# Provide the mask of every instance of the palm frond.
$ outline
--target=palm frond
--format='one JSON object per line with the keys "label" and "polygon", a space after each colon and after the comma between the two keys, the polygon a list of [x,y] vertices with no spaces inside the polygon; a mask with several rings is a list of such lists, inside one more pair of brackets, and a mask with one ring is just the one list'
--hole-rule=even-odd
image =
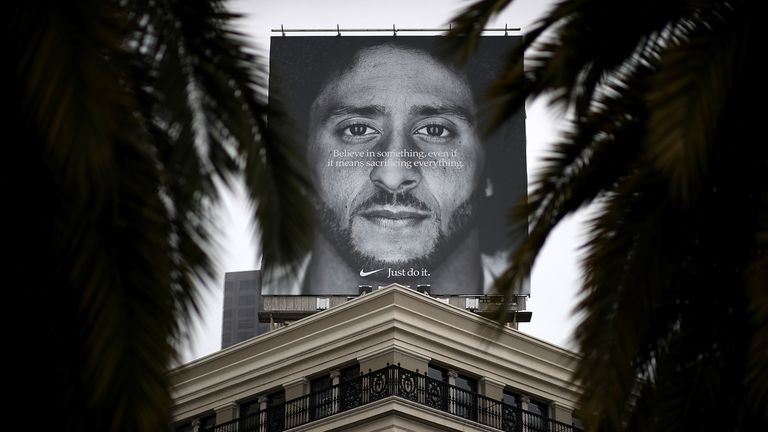
{"label": "palm frond", "polygon": [[37,11],[34,4],[16,7],[9,16],[14,74],[19,83],[10,94],[18,109],[13,118],[19,126],[20,145],[11,151],[11,158],[23,162],[7,168],[3,180],[28,178],[30,166],[37,171],[34,182],[27,182],[39,199],[18,198],[27,205],[22,213],[9,215],[9,227],[34,234],[31,239],[14,239],[19,251],[19,272],[31,274],[43,267],[30,289],[41,309],[39,340],[51,341],[36,358],[57,359],[50,377],[56,425],[71,430],[160,430],[168,427],[170,399],[167,373],[189,320],[197,314],[200,288],[213,280],[214,268],[209,254],[215,233],[211,214],[218,197],[217,184],[230,184],[234,178],[245,178],[253,200],[257,202],[268,265],[296,260],[307,239],[310,227],[304,193],[307,183],[300,161],[289,145],[266,132],[266,77],[263,66],[231,24],[236,17],[226,12],[219,1],[168,1],[102,2],[72,5],[49,4]]}
{"label": "palm frond", "polygon": [[[517,291],[525,279],[548,235],[557,223],[569,214],[590,203],[605,190],[605,186],[617,182],[628,170],[631,163],[637,158],[641,148],[643,132],[640,125],[645,115],[644,109],[631,102],[641,97],[642,93],[638,93],[647,70],[640,68],[623,83],[615,83],[597,103],[598,108],[588,117],[583,118],[572,126],[573,132],[566,136],[567,140],[554,146],[552,153],[547,159],[547,163],[539,174],[525,206],[518,207],[512,214],[511,224],[527,220],[530,225],[530,233],[515,253],[510,269],[499,277],[496,284],[497,289]],[[622,147],[614,144],[619,141],[623,143]],[[609,163],[611,169],[604,169]]]}
{"label": "palm frond", "polygon": [[650,86],[655,90],[647,96],[647,104],[652,115],[648,122],[648,151],[656,166],[668,177],[670,185],[683,201],[697,194],[689,189],[699,183],[707,168],[706,161],[718,128],[718,123],[733,76],[731,69],[734,65],[733,55],[741,42],[743,25],[737,14],[729,8],[722,7],[695,14],[674,23],[664,37],[664,46],[657,64],[657,71]]}
{"label": "palm frond", "polygon": [[[591,430],[737,430],[768,421],[765,411],[768,382],[765,365],[768,342],[764,276],[756,276],[765,266],[765,209],[768,184],[760,179],[768,166],[768,150],[754,140],[761,120],[746,108],[750,90],[760,85],[754,58],[758,1],[613,2],[598,0],[561,1],[525,37],[527,68],[519,63],[519,51],[508,54],[507,69],[493,87],[499,109],[493,125],[500,125],[529,98],[547,95],[573,118],[572,131],[557,145],[539,174],[526,204],[517,208],[517,218],[530,221],[530,235],[513,255],[509,268],[496,283],[501,292],[514,293],[528,274],[549,235],[563,218],[594,201],[598,206],[585,247],[583,292],[578,308],[586,314],[575,335],[584,355],[576,375],[584,387],[581,412]],[[481,2],[457,18],[470,51],[478,34],[470,22],[474,18],[484,23],[494,13],[493,2]],[[702,421],[701,410],[730,413]]]}
{"label": "palm frond", "polygon": [[[309,209],[304,196],[310,189],[302,154],[294,144],[268,131],[266,119],[269,113],[264,88],[267,78],[263,61],[252,53],[241,48],[246,45],[242,35],[231,29],[229,24],[236,16],[213,9],[204,14],[191,13],[188,18],[189,2],[179,2],[175,15],[187,24],[181,28],[188,33],[186,37],[195,80],[199,84],[204,112],[212,124],[222,126],[211,130],[224,130],[241,134],[231,137],[238,145],[236,152],[242,160],[246,183],[251,198],[257,209],[264,266],[267,270],[277,265],[298,263],[310,242],[310,225],[306,222]],[[221,148],[229,142],[209,136],[215,154],[223,156],[212,160],[227,161],[227,152]]]}

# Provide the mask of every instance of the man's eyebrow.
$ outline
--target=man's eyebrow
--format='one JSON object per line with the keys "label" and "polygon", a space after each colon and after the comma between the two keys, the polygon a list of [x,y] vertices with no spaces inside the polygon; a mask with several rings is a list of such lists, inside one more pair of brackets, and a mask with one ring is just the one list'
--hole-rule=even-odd
{"label": "man's eyebrow", "polygon": [[471,125],[475,123],[475,114],[473,111],[466,107],[454,104],[448,104],[444,105],[424,105],[414,106],[410,108],[409,113],[410,115],[421,116],[428,116],[451,115],[459,117]]}
{"label": "man's eyebrow", "polygon": [[335,104],[328,107],[324,110],[323,118],[327,119],[338,116],[354,115],[356,116],[369,117],[386,114],[387,112],[386,108],[381,105],[369,105],[359,106],[351,105]]}

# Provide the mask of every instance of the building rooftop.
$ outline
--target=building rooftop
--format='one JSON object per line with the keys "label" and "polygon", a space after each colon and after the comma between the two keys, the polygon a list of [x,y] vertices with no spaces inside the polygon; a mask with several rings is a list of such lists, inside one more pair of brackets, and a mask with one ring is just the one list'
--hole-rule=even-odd
{"label": "building rooftop", "polygon": [[[359,365],[360,375],[399,364],[403,369],[422,374],[430,368],[441,368],[459,373],[477,382],[479,394],[498,400],[507,392],[513,391],[525,396],[544,401],[551,407],[551,418],[569,423],[580,389],[572,382],[573,368],[579,357],[574,353],[532,337],[479,315],[402,286],[395,284],[353,299],[177,368],[171,372],[174,402],[174,418],[178,421],[215,412],[217,425],[238,417],[238,406],[259,396],[284,391],[284,402],[310,394],[312,380],[350,365]],[[333,418],[361,421],[348,413],[339,413],[322,421],[330,429],[340,426]],[[402,420],[403,411],[424,410],[428,408],[406,403],[407,409],[392,411],[394,417]],[[389,411],[379,406],[355,408],[361,416],[366,410]]]}

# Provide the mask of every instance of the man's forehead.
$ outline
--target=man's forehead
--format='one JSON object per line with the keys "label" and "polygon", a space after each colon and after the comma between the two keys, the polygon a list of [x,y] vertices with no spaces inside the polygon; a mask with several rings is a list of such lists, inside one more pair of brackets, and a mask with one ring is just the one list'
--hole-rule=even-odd
{"label": "man's forehead", "polygon": [[361,106],[384,105],[389,101],[404,102],[412,106],[431,105],[450,105],[463,108],[467,112],[474,111],[474,103],[471,91],[464,77],[423,52],[390,46],[378,46],[364,50],[356,56],[355,60],[343,74],[326,85],[315,102],[313,109],[322,106]]}

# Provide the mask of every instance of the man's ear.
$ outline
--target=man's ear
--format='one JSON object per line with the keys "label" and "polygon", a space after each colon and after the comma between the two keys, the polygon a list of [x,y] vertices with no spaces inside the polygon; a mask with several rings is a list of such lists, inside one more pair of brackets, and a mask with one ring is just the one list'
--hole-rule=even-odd
{"label": "man's ear", "polygon": [[485,196],[488,197],[489,197],[493,195],[493,185],[491,180],[490,177],[487,177],[486,179]]}

